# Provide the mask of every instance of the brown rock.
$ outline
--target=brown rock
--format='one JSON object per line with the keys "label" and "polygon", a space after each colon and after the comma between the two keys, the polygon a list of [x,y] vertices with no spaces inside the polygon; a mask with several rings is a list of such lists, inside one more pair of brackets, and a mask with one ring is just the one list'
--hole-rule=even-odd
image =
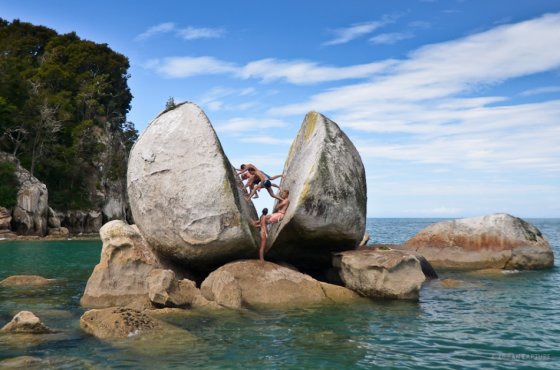
{"label": "brown rock", "polygon": [[43,277],[35,275],[15,275],[7,278],[1,281],[0,282],[0,286],[8,287],[11,286],[42,286],[47,285],[53,283],[54,279],[47,279]]}
{"label": "brown rock", "polygon": [[420,288],[425,279],[420,262],[413,254],[396,250],[361,250],[337,253],[333,260],[333,265],[339,268],[341,277],[346,287],[368,297],[378,297],[396,299],[405,299],[418,300]]}
{"label": "brown rock", "polygon": [[163,329],[166,326],[162,322],[134,309],[120,307],[114,308],[98,309],[90,310],[83,314],[80,320],[80,326],[85,332],[101,339],[125,338],[131,336]]}
{"label": "brown rock", "polygon": [[476,269],[498,268],[503,269],[535,269],[551,267],[554,263],[554,256],[549,244],[537,228],[523,220],[507,214],[494,214],[492,215],[441,222],[427,227],[399,248],[416,251],[424,256],[434,267]]}
{"label": "brown rock", "polygon": [[[230,308],[269,306],[299,306],[332,301],[326,293],[321,283],[309,276],[279,265],[269,262],[263,262],[256,260],[245,260],[230,263],[221,267],[210,274],[201,286],[202,295],[209,300]],[[331,297],[341,296],[340,291],[334,292],[327,287],[326,289],[331,292]]]}
{"label": "brown rock", "polygon": [[140,309],[147,308],[152,306],[148,296],[148,277],[152,270],[161,268],[162,264],[142,237],[135,226],[128,225],[122,221],[116,220],[104,225],[99,232],[103,243],[100,262],[95,268],[87,283],[81,302],[83,307],[99,308],[117,306],[128,306]]}
{"label": "brown rock", "polygon": [[7,324],[0,330],[0,332],[7,333],[18,333],[33,334],[43,334],[52,333],[53,331],[43,324],[38,317],[31,312],[27,311],[21,311]]}

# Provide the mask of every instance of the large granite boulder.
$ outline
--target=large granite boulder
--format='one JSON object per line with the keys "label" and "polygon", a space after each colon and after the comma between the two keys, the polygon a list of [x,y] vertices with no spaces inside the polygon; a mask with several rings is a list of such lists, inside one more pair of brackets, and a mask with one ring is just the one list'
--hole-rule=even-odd
{"label": "large granite boulder", "polygon": [[48,193],[46,185],[42,183],[28,171],[19,165],[19,161],[13,156],[7,153],[0,152],[0,162],[9,162],[15,165],[15,174],[19,188],[17,195],[17,203],[12,212],[12,230],[18,234],[23,235],[32,235],[43,236],[47,234],[48,220]]}
{"label": "large granite boulder", "polygon": [[494,214],[486,216],[439,222],[426,228],[405,243],[399,248],[416,251],[424,256],[434,267],[474,269],[496,268],[501,269],[536,269],[552,267],[554,263],[554,257],[552,249],[547,241],[536,227],[521,219],[507,214]]}
{"label": "large granite boulder", "polygon": [[223,306],[231,308],[246,308],[280,306],[286,307],[293,306],[301,306],[320,303],[342,302],[358,298],[355,293],[347,289],[320,282],[307,275],[286,267],[269,262],[263,262],[256,260],[246,260],[226,264],[210,274],[201,285],[201,290],[204,297]]}
{"label": "large granite boulder", "polygon": [[284,176],[280,187],[289,191],[290,205],[282,222],[272,226],[269,237],[270,257],[274,259],[285,260],[302,270],[328,268],[331,264],[332,252],[355,249],[364,236],[366,217],[366,180],[364,167],[358,152],[352,143],[335,122],[317,112],[309,112],[306,117],[291,147],[284,168]]}
{"label": "large granite boulder", "polygon": [[256,256],[259,250],[255,240],[257,233],[249,221],[258,217],[252,204],[244,199],[244,193],[232,166],[226,156],[211,124],[202,110],[193,103],[185,103],[162,113],[152,121],[133,147],[129,157],[128,174],[128,190],[132,215],[136,224],[150,246],[160,253],[193,269],[208,271],[226,262],[236,259]]}
{"label": "large granite boulder", "polygon": [[129,306],[137,308],[147,308],[152,306],[148,296],[149,289],[148,278],[153,270],[162,268],[162,264],[159,258],[151,249],[140,234],[135,226],[128,225],[119,219],[107,223],[100,229],[100,235],[103,242],[100,261],[95,267],[93,272],[88,281],[81,302],[82,306],[90,308],[102,308],[114,306]]}
{"label": "large granite boulder", "polygon": [[21,311],[15,315],[13,319],[3,327],[0,330],[0,332],[4,333],[31,334],[43,334],[52,333],[53,331],[43,324],[39,318],[29,311]]}
{"label": "large granite boulder", "polygon": [[337,253],[333,258],[333,265],[338,268],[341,277],[346,287],[367,297],[380,298],[418,300],[421,286],[426,279],[419,260],[414,254],[392,249],[372,249],[368,250],[350,251]]}

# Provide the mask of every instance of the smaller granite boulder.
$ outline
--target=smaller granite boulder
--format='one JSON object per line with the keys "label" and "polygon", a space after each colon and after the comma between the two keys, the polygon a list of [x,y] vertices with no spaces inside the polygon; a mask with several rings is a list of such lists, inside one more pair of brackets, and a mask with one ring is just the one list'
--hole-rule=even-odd
{"label": "smaller granite boulder", "polygon": [[420,287],[426,279],[421,267],[421,264],[417,257],[410,253],[394,250],[373,249],[369,250],[350,251],[334,254],[333,265],[339,269],[340,276],[346,287],[367,297],[380,298],[419,300]]}
{"label": "smaller granite boulder", "polygon": [[357,298],[354,294],[341,287],[334,287],[329,284],[321,283],[309,276],[285,267],[269,262],[263,262],[256,260],[246,260],[229,263],[212,272],[201,285],[201,290],[204,297],[223,306],[231,308],[274,306],[302,306],[312,304],[331,302],[337,302]]}
{"label": "smaller granite boulder", "polygon": [[40,319],[31,312],[27,311],[21,311],[7,324],[1,329],[0,328],[0,332],[7,333],[12,333],[39,334],[43,334],[52,333],[53,331],[43,324]]}
{"label": "smaller granite boulder", "polygon": [[47,279],[43,277],[35,275],[15,275],[4,279],[4,280],[0,281],[0,286],[6,287],[27,286],[42,286],[47,285],[53,283],[54,279]]}
{"label": "smaller granite boulder", "polygon": [[122,338],[150,332],[164,328],[164,323],[141,312],[130,308],[117,307],[117,308],[96,309],[90,310],[83,314],[80,320],[80,327],[86,332],[100,339],[109,339]]}
{"label": "smaller granite boulder", "polygon": [[506,269],[538,269],[552,267],[554,263],[554,257],[553,252],[548,242],[536,227],[521,219],[507,214],[494,214],[485,216],[440,222],[426,228],[402,245],[400,249],[410,250],[420,253],[435,267],[473,269],[487,269],[491,268]]}
{"label": "smaller granite boulder", "polygon": [[100,308],[116,306],[131,306],[137,308],[147,308],[152,306],[148,297],[148,277],[152,270],[162,268],[162,264],[135,227],[118,220],[114,220],[104,225],[99,232],[103,243],[100,262],[95,268],[87,283],[81,302],[82,306],[90,308]]}

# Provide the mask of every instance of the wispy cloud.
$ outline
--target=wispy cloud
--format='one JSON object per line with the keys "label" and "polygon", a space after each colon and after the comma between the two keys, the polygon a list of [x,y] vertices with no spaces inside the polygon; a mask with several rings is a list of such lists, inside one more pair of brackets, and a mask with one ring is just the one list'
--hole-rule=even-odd
{"label": "wispy cloud", "polygon": [[235,73],[238,69],[235,65],[212,57],[204,56],[202,57],[172,57],[161,59],[154,59],[147,62],[144,66],[145,68],[153,70],[164,77],[171,78],[183,78],[201,75],[231,73]]}
{"label": "wispy cloud", "polygon": [[544,86],[546,87],[542,87],[526,90],[524,91],[519,95],[524,96],[531,96],[543,94],[555,93],[560,92],[560,86]]}
{"label": "wispy cloud", "polygon": [[183,78],[208,74],[230,74],[236,78],[247,79],[252,78],[259,79],[264,82],[269,82],[277,80],[284,80],[293,84],[302,85],[350,79],[361,79],[369,77],[387,70],[393,66],[395,62],[391,60],[344,67],[324,66],[314,62],[304,61],[289,61],[270,58],[250,62],[243,66],[238,65],[207,56],[203,57],[173,57],[152,60],[146,63],[144,67],[155,71],[164,77],[171,78]]}
{"label": "wispy cloud", "polygon": [[394,44],[400,41],[413,38],[416,36],[413,33],[405,32],[403,33],[385,33],[374,36],[369,39],[370,42],[376,44]]}
{"label": "wispy cloud", "polygon": [[399,17],[399,15],[384,15],[381,20],[361,23],[352,24],[351,26],[343,28],[339,28],[332,31],[334,38],[322,44],[325,46],[337,45],[347,43],[362,36],[366,35],[374,31],[387,25],[395,22]]}
{"label": "wispy cloud", "polygon": [[220,38],[225,34],[225,30],[222,28],[193,27],[189,26],[185,28],[179,28],[174,22],[166,22],[150,27],[149,29],[135,37],[134,41],[143,41],[154,37],[161,34],[171,33],[178,37],[188,41],[200,39],[205,39]]}
{"label": "wispy cloud", "polygon": [[182,38],[186,40],[207,39],[215,38],[219,38],[223,36],[225,32],[222,28],[204,28],[186,27],[188,28],[179,29],[177,33]]}
{"label": "wispy cloud", "polygon": [[160,34],[167,33],[171,32],[175,30],[175,24],[172,22],[166,22],[150,27],[149,29],[142,33],[137,36],[136,36],[135,40],[138,41],[146,40]]}
{"label": "wispy cloud", "polygon": [[264,129],[285,127],[288,125],[285,121],[277,119],[260,119],[251,117],[245,118],[237,117],[229,120],[224,123],[218,123],[216,126],[216,130],[223,133],[239,133],[247,131],[256,131]]}

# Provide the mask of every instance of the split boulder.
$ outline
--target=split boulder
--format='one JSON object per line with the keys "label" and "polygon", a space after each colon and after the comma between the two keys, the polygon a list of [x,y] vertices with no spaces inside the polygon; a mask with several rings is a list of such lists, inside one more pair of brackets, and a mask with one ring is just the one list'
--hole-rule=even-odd
{"label": "split boulder", "polygon": [[333,252],[355,249],[364,236],[366,217],[366,180],[364,167],[358,152],[350,140],[335,122],[317,112],[309,112],[306,117],[291,147],[284,168],[285,176],[281,183],[281,188],[289,191],[290,205],[284,218],[280,223],[271,227],[269,240],[270,258],[287,261],[306,272],[311,265],[315,269],[322,269],[330,267]]}
{"label": "split boulder", "polygon": [[252,204],[244,199],[244,192],[231,164],[225,155],[219,140],[207,117],[199,107],[191,103],[183,103],[161,114],[153,120],[134,145],[129,158],[127,184],[133,218],[145,239],[157,252],[192,269],[208,271],[231,260],[255,256],[258,250],[256,230],[251,227],[251,219],[258,218]]}

